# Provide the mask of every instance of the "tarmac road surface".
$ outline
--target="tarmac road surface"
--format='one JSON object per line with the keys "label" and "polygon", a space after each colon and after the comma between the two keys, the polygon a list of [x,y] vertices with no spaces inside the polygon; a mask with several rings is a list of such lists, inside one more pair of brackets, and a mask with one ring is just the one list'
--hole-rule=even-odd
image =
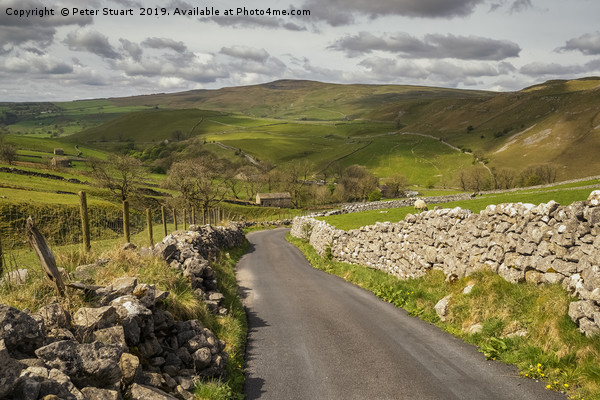
{"label": "tarmac road surface", "polygon": [[379,299],[371,293],[339,278],[312,268],[299,250],[285,240],[286,228],[248,234],[251,249],[238,263],[237,277],[248,314],[249,332],[247,351],[247,373],[245,391],[248,399],[409,399],[413,400],[430,399],[447,400],[458,399],[494,400],[498,399],[535,400],[567,399],[564,395],[547,390],[543,383],[519,377],[516,368],[486,359],[474,346],[466,344],[434,326],[408,315],[405,311]]}

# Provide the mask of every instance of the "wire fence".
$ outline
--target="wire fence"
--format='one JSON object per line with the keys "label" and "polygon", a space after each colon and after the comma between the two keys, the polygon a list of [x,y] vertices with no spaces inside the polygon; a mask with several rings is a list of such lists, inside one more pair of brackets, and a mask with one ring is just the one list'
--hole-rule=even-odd
{"label": "wire fence", "polygon": [[[84,243],[85,237],[83,229],[81,205],[39,205],[23,203],[0,204],[0,242],[4,251],[26,247],[28,243],[25,226],[28,218],[32,217],[37,227],[51,247]],[[175,209],[164,207],[150,210],[150,218],[154,232],[153,237],[161,239],[172,230],[185,229],[192,224],[203,225],[207,224],[218,225],[231,221],[249,220],[263,222],[293,218],[296,214],[292,214],[283,209],[269,214],[262,214],[251,217],[220,207],[204,210],[195,208],[185,209]],[[148,230],[147,211],[128,207],[128,236],[124,222],[124,207],[115,204],[105,203],[98,205],[98,203],[87,204],[87,200],[81,200],[86,202],[87,217],[89,229],[89,240],[92,242],[122,238],[127,239],[132,236]]]}
{"label": "wire fence", "polygon": [[[44,236],[50,246],[60,246],[79,243],[83,242],[82,222],[80,208],[76,206],[38,206],[26,204],[8,204],[0,208],[0,236],[4,250],[25,247],[28,243],[25,227],[27,219],[31,217],[34,221],[38,229]],[[90,237],[92,241],[115,239],[123,236],[123,211],[117,206],[108,205],[104,206],[88,206]],[[143,213],[138,210],[130,210],[129,226],[132,233],[139,233],[145,229],[145,218]]]}
{"label": "wire fence", "polygon": [[[102,251],[111,248],[117,243],[133,242],[139,246],[152,246],[174,230],[187,229],[191,224],[202,225],[208,224],[219,225],[233,221],[270,222],[276,220],[291,219],[301,213],[283,209],[253,209],[253,215],[221,207],[205,210],[195,208],[185,209],[175,209],[164,207],[142,210],[130,207],[125,203],[121,206],[116,204],[92,202],[88,205],[85,193],[80,192],[80,205],[72,205],[20,203],[0,203],[0,282],[4,279],[15,279],[13,274],[18,273],[20,267],[29,265],[35,252],[29,243],[26,226],[28,218],[32,218],[38,231],[43,235],[49,248],[53,251],[63,248],[61,254],[90,254],[89,250],[94,249]],[[89,251],[80,253],[78,247]]]}

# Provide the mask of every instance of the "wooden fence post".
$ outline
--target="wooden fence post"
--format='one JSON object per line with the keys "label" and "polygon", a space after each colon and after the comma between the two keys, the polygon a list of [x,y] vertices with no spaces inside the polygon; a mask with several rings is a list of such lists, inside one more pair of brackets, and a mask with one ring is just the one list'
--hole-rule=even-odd
{"label": "wooden fence post", "polygon": [[183,229],[186,230],[187,230],[187,211],[184,207],[183,212]]}
{"label": "wooden fence post", "polygon": [[87,205],[87,199],[85,191],[79,191],[80,205],[80,211],[81,215],[82,229],[83,243],[85,251],[89,252],[91,249],[90,226],[89,221],[89,217]]}
{"label": "wooden fence post", "polygon": [[123,203],[123,226],[124,236],[126,243],[130,243],[130,236],[129,215],[129,205],[128,200],[124,200]]}
{"label": "wooden fence post", "polygon": [[176,231],[178,230],[177,217],[177,212],[176,208],[173,208],[173,212],[174,226],[174,230]]}
{"label": "wooden fence post", "polygon": [[149,243],[150,247],[154,247],[153,236],[152,217],[150,208],[146,208],[146,220],[148,228]]}
{"label": "wooden fence post", "polygon": [[65,286],[63,282],[54,257],[43,236],[36,227],[33,219],[29,217],[26,223],[26,230],[29,242],[36,253],[47,278],[53,283],[60,296],[64,297],[65,293]]}
{"label": "wooden fence post", "polygon": [[168,234],[166,217],[165,208],[165,206],[161,206],[162,221],[164,232],[164,233],[165,238]]}

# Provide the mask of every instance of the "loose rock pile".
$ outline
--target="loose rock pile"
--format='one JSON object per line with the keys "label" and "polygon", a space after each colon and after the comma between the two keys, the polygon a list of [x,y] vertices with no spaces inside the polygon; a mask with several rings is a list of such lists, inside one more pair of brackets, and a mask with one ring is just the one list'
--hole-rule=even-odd
{"label": "loose rock pile", "polygon": [[[158,290],[154,285],[139,283],[135,277],[122,277],[105,287],[81,283],[74,284],[96,298],[97,307],[84,307],[71,314],[56,303],[43,307],[34,314],[0,304],[0,398],[25,400],[32,399],[144,399],[193,399],[192,391],[196,380],[205,377],[223,377],[228,356],[224,350],[225,344],[197,320],[175,321],[172,315],[162,307],[170,293]],[[185,232],[179,231],[164,239],[154,250],[192,280],[197,294],[207,300],[215,312],[226,313],[221,306],[222,295],[216,291],[216,276],[206,260],[216,256],[221,248],[228,248],[242,243],[244,239],[241,229],[204,226]]]}
{"label": "loose rock pile", "polygon": [[244,237],[240,224],[231,225],[226,228],[207,225],[203,226],[191,225],[188,231],[178,231],[164,238],[162,242],[155,246],[154,253],[164,259],[174,268],[178,269],[182,274],[190,279],[192,287],[197,295],[202,298],[214,313],[224,315],[228,311],[222,307],[223,295],[217,291],[216,275],[209,265],[209,260],[216,258],[222,248],[230,248],[243,244]]}
{"label": "loose rock pile", "polygon": [[600,191],[593,191],[586,202],[576,202],[569,206],[564,207],[553,201],[539,205],[516,203],[489,206],[478,215],[463,209],[436,209],[407,217],[398,223],[380,223],[347,232],[339,230],[322,221],[304,217],[295,219],[292,228],[292,235],[307,239],[321,255],[330,254],[337,260],[364,265],[382,270],[402,278],[420,277],[431,268],[443,270],[448,279],[467,276],[481,268],[489,268],[511,282],[560,283],[581,300],[572,304],[568,314],[579,324],[581,331],[589,335],[600,333]]}

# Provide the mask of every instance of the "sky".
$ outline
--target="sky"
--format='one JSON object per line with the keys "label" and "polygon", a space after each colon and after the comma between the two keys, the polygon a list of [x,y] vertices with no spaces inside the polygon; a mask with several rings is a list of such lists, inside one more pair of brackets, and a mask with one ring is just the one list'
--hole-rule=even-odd
{"label": "sky", "polygon": [[0,0],[0,101],[55,101],[126,96],[257,84],[282,79],[304,79],[335,83],[397,84],[498,91],[514,91],[552,79],[569,79],[600,75],[600,0],[214,0],[210,1],[174,0],[137,1],[131,0]]}

